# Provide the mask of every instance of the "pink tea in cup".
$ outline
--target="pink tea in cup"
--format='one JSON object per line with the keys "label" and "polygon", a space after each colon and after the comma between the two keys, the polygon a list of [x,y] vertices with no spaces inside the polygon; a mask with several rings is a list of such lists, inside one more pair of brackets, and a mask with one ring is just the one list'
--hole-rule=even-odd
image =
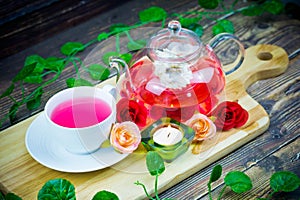
{"label": "pink tea in cup", "polygon": [[112,111],[109,105],[104,101],[100,99],[87,97],[77,98],[65,101],[61,103],[56,107],[54,109],[51,115],[51,120],[55,123],[61,126],[71,128],[79,128],[88,127],[99,123],[106,119],[110,115]]}

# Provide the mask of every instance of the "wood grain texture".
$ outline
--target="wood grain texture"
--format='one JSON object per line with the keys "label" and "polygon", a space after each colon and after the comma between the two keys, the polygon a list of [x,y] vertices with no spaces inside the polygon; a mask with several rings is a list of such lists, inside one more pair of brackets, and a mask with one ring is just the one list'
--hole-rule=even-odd
{"label": "wood grain texture", "polygon": [[[2,155],[9,155],[0,159],[2,164],[0,170],[2,183],[6,190],[11,191],[19,195],[25,199],[33,199],[36,191],[48,180],[58,177],[62,178],[66,178],[76,185],[77,191],[77,195],[79,199],[92,199],[92,192],[105,189],[117,193],[121,198],[128,199],[140,199],[145,197],[143,191],[138,189],[133,183],[138,180],[146,185],[150,192],[153,192],[153,177],[149,176],[145,164],[145,152],[142,147],[140,151],[132,154],[122,161],[110,168],[88,173],[75,174],[58,172],[44,167],[32,159],[26,151],[24,144],[24,138],[27,127],[32,122],[33,118],[28,119],[21,123],[4,131],[0,134],[1,148]],[[160,177],[159,186],[161,192],[188,177],[210,164],[245,144],[267,130],[269,123],[269,117],[262,107],[249,96],[245,91],[244,86],[251,83],[257,79],[252,77],[264,78],[261,75],[254,76],[262,71],[267,71],[271,72],[273,76],[280,74],[285,70],[288,64],[288,60],[286,52],[282,49],[278,47],[269,45],[259,45],[247,49],[245,61],[242,65],[239,70],[226,78],[226,87],[227,95],[229,100],[237,100],[249,113],[249,119],[242,129],[235,129],[225,132],[220,132],[213,139],[204,141],[201,145],[201,152],[198,156],[191,153],[191,149],[183,155],[171,163],[166,165],[166,170]],[[272,53],[273,57],[267,64],[264,61],[251,59],[252,56],[260,53],[261,51]],[[100,87],[106,84],[115,82],[111,79],[101,84]],[[41,184],[32,184],[38,180]],[[29,184],[32,189],[28,190]],[[15,152],[14,154],[8,152]]]}
{"label": "wood grain texture", "polygon": [[36,1],[17,1],[3,2],[0,6],[0,14],[1,18],[0,23],[0,30],[1,34],[0,39],[0,58],[7,57],[42,41],[56,34],[85,21],[96,15],[107,11],[113,7],[119,4],[125,3],[127,1],[113,0],[107,1],[103,0],[93,1],[88,0],[86,1],[61,1],[55,0],[47,1],[40,0]]}
{"label": "wood grain texture", "polygon": [[[238,170],[245,171],[254,181],[255,187],[254,191],[247,193],[247,196],[239,195],[232,197],[233,193],[227,193],[225,199],[254,199],[269,192],[268,180],[270,173],[280,170],[291,170],[300,176],[299,171],[300,164],[299,153],[299,124],[300,87],[299,74],[300,58],[299,54],[300,40],[300,20],[289,18],[289,12],[277,16],[266,14],[255,17],[246,17],[239,14],[235,14],[225,17],[235,24],[235,33],[246,47],[262,44],[272,44],[282,47],[288,54],[290,58],[289,67],[285,73],[277,77],[259,81],[249,86],[247,93],[261,104],[270,116],[270,125],[268,130],[258,137],[204,168],[162,193],[160,197],[173,197],[179,199],[208,199],[206,186],[212,167],[217,164],[223,164],[224,175],[231,170]],[[166,9],[168,13],[199,10],[197,6],[197,1],[183,0],[176,0],[172,1],[166,0],[154,0],[148,1],[132,0],[113,9],[95,16],[89,20],[51,37],[40,38],[41,42],[32,46],[27,42],[27,48],[22,51],[14,43],[16,53],[0,60],[0,91],[5,90],[9,85],[11,79],[15,76],[22,66],[26,56],[37,53],[44,57],[60,55],[58,50],[62,44],[68,41],[75,41],[86,42],[94,38],[102,31],[107,31],[110,24],[121,22],[131,24],[137,22],[137,12],[151,5],[157,5]],[[17,141],[23,141],[24,137],[18,138],[19,131],[25,132],[25,130],[16,130],[8,128],[9,135],[8,140],[15,139],[16,143],[13,148],[4,141],[0,141],[5,147],[14,149],[1,152],[1,158],[14,160],[15,157],[27,155],[23,158],[18,158],[8,166],[12,168],[25,163],[24,169],[19,172],[21,178],[18,189],[23,185],[33,189],[36,196],[39,187],[44,183],[40,180],[30,181],[23,177],[27,170],[32,170],[46,179],[54,176],[68,178],[68,173],[57,173],[51,170],[43,171],[44,167],[40,165],[34,165],[31,157],[24,151],[16,153],[18,149],[25,147]],[[74,76],[72,68],[68,66],[61,79],[47,88],[43,101],[43,105],[51,95],[66,87],[63,79]],[[78,186],[80,181],[88,183],[79,187],[80,191],[88,189],[92,178],[97,176],[99,172],[95,172],[82,175],[78,174],[74,185]],[[293,200],[300,196],[300,189],[292,193],[281,193],[273,199],[280,199]],[[223,63],[233,56],[233,48],[227,45],[219,56]],[[210,31],[213,23],[204,20],[203,23],[207,28],[202,39],[205,43],[211,38]],[[18,115],[17,123],[38,112],[30,112],[23,107]],[[0,100],[0,116],[11,106],[10,101],[6,98]],[[12,173],[12,169],[0,173],[0,187],[3,191],[7,191],[2,182],[2,173]],[[218,192],[224,181],[220,180],[212,186],[216,189],[214,193]],[[22,123],[25,127],[29,125],[32,118]],[[29,30],[24,42],[31,38]],[[92,191],[88,190],[91,197],[99,188]],[[33,86],[25,86],[28,91],[32,90]],[[29,195],[29,191],[25,190],[23,195]],[[14,182],[10,183],[9,188],[14,187]],[[15,94],[20,95],[20,89]],[[134,186],[134,190],[141,189]],[[129,179],[125,184],[131,183]],[[11,126],[7,122],[6,127]],[[41,24],[37,25],[46,27]],[[259,177],[259,181],[255,178]]]}
{"label": "wood grain texture", "polygon": [[[181,12],[197,8],[197,1],[183,0],[174,2],[167,0],[155,0],[147,1],[133,0],[129,3],[116,5],[105,12],[98,13],[98,15],[94,14],[93,18],[86,22],[82,19],[81,23],[76,26],[71,26],[67,29],[62,29],[55,34],[43,36],[43,37],[33,34],[34,29],[28,29],[25,35],[19,34],[20,37],[24,37],[22,41],[27,47],[25,50],[19,49],[16,41],[7,42],[7,40],[3,38],[3,43],[11,45],[12,50],[14,54],[10,56],[2,58],[0,61],[0,93],[2,94],[10,85],[13,78],[21,69],[27,56],[37,54],[45,58],[52,56],[61,57],[60,49],[63,44],[70,41],[76,41],[86,43],[95,38],[102,32],[108,32],[111,25],[116,23],[135,24],[138,20],[138,12],[151,6],[159,6],[164,8],[168,13]],[[30,111],[24,106],[20,108],[15,120],[12,124],[7,120],[0,129],[1,130],[19,122],[37,113],[42,110],[47,100],[54,94],[67,87],[65,80],[71,77],[76,77],[76,73],[73,66],[67,66],[58,80],[46,87],[45,92],[42,98],[42,103],[39,109],[34,111]],[[2,98],[0,101],[1,108],[0,119],[8,112],[13,103],[9,98]],[[47,34],[47,21],[38,25],[34,28],[45,31],[41,34]],[[22,93],[21,88],[17,88],[12,95],[18,100],[21,99]],[[26,84],[26,89],[25,93],[28,94],[36,88],[36,84]],[[83,59],[84,59],[93,47],[91,47],[78,56]],[[41,37],[40,42],[32,46],[30,40]],[[69,13],[71,18],[79,11],[74,10]],[[59,27],[64,28],[64,21]],[[101,3],[103,1],[89,1],[96,3],[96,2]],[[160,23],[153,26],[159,27]],[[0,45],[3,44],[1,40]]]}

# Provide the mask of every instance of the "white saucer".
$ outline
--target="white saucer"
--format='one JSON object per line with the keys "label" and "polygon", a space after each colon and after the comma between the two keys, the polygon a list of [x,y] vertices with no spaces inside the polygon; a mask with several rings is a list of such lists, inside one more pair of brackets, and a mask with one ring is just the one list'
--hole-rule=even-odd
{"label": "white saucer", "polygon": [[49,129],[47,128],[46,119],[43,112],[32,122],[28,129],[26,133],[25,142],[26,147],[31,156],[38,162],[47,167],[52,169],[64,172],[88,172],[97,170],[105,168],[110,166],[124,159],[129,154],[121,154],[115,151],[113,147],[101,148],[97,151],[93,153],[81,155],[82,154],[74,154],[67,151],[62,146],[57,143],[55,138],[51,138],[51,134]]}

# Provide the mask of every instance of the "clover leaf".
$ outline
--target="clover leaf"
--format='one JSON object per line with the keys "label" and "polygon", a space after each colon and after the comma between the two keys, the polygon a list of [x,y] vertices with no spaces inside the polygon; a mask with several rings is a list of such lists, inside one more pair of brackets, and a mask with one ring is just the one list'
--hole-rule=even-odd
{"label": "clover leaf", "polygon": [[100,41],[107,39],[109,36],[109,34],[105,32],[100,33],[97,37],[97,40]]}
{"label": "clover leaf", "polygon": [[94,85],[87,80],[80,78],[76,79],[74,78],[70,78],[66,80],[66,83],[69,88],[81,86],[92,86]]}
{"label": "clover leaf", "polygon": [[116,33],[120,33],[125,31],[129,29],[129,26],[125,24],[121,23],[119,23],[111,25],[109,29],[110,29],[111,32]]}
{"label": "clover leaf", "polygon": [[68,42],[64,44],[61,48],[61,53],[67,56],[69,56],[76,52],[83,51],[84,49],[84,44],[83,44],[80,42]]}
{"label": "clover leaf", "polygon": [[195,32],[199,38],[200,37],[203,35],[204,29],[202,25],[198,24],[191,24],[191,25],[187,27],[189,29]]}
{"label": "clover leaf", "polygon": [[67,180],[65,179],[52,179],[54,180],[50,180],[44,184],[44,185],[38,193],[38,200],[49,200],[47,199],[56,200],[76,200],[75,191],[73,184]]}
{"label": "clover leaf", "polygon": [[242,193],[247,191],[251,189],[252,188],[252,184],[251,180],[245,173],[238,171],[231,171],[225,176],[224,181],[227,186],[231,187],[232,190],[236,193]]}
{"label": "clover leaf", "polygon": [[4,97],[9,96],[13,91],[15,87],[14,84],[12,84],[1,94],[0,99]]}
{"label": "clover leaf", "polygon": [[1,198],[0,199],[3,200],[23,200],[21,198],[13,193],[8,193],[4,196],[6,197],[2,197],[2,193],[1,196],[0,195]]}
{"label": "clover leaf", "polygon": [[110,70],[105,67],[101,65],[97,64],[93,64],[88,67],[88,71],[92,79],[97,80],[104,80],[108,78],[110,74]]}
{"label": "clover leaf", "polygon": [[213,169],[213,170],[210,177],[209,183],[215,182],[216,181],[221,177],[222,171],[222,166],[220,165],[216,165]]}
{"label": "clover leaf", "polygon": [[166,18],[167,17],[167,13],[163,8],[155,6],[153,6],[139,12],[139,18],[141,22],[157,22],[162,20]]}
{"label": "clover leaf", "polygon": [[35,63],[36,63],[35,69],[33,70],[33,74],[34,73],[38,74],[43,72],[44,68],[44,67],[46,63],[45,59],[38,55],[29,55],[31,56],[27,56],[25,60],[25,65],[29,65]]}
{"label": "clover leaf", "polygon": [[96,194],[92,199],[93,200],[119,200],[118,196],[115,194],[111,192],[104,190],[102,191],[101,191],[97,193]]}
{"label": "clover leaf", "polygon": [[127,47],[129,51],[135,51],[141,49],[146,46],[147,41],[143,39],[139,40],[133,40],[129,42],[128,41]]}
{"label": "clover leaf", "polygon": [[263,6],[266,11],[272,14],[277,15],[275,14],[280,14],[284,9],[284,5],[282,1],[278,0],[271,0],[264,2]]}
{"label": "clover leaf", "polygon": [[38,108],[41,104],[41,99],[43,92],[43,90],[42,89],[38,89],[34,91],[34,95],[33,98],[30,99],[26,104],[28,110],[33,110]]}
{"label": "clover leaf", "polygon": [[119,57],[120,54],[117,52],[108,52],[104,53],[104,55],[102,56],[102,60],[104,64],[109,65],[109,58],[112,57]]}
{"label": "clover leaf", "polygon": [[218,7],[219,1],[220,0],[198,0],[198,4],[202,7],[206,9],[214,9]]}
{"label": "clover leaf", "polygon": [[188,28],[190,25],[198,23],[198,22],[201,18],[202,17],[189,18],[185,18],[183,17],[179,19],[179,21],[182,26],[183,27],[184,27]]}
{"label": "clover leaf", "polygon": [[36,84],[38,84],[42,83],[43,80],[41,75],[39,74],[37,74],[33,73],[32,75],[28,76],[24,79],[24,82],[29,83]]}
{"label": "clover leaf", "polygon": [[242,10],[241,13],[246,16],[257,16],[261,15],[264,11],[262,6],[256,5],[252,5],[254,6],[250,6]]}
{"label": "clover leaf", "polygon": [[300,179],[297,175],[292,172],[286,171],[281,171],[273,174],[270,179],[270,185],[274,192],[291,192],[297,189],[300,185]]}
{"label": "clover leaf", "polygon": [[213,35],[217,35],[217,34],[225,32],[230,33],[234,33],[234,27],[232,22],[228,20],[220,20],[220,22],[219,20],[215,26],[214,24],[212,31],[213,31]]}
{"label": "clover leaf", "polygon": [[31,74],[34,70],[37,64],[36,62],[26,65],[26,63],[24,66],[13,79],[12,81],[15,82],[22,80],[24,80],[27,76],[31,75]]}
{"label": "clover leaf", "polygon": [[56,71],[62,71],[65,66],[65,60],[61,58],[57,57],[52,56],[54,57],[49,57],[45,59],[46,63],[45,64],[45,69]]}
{"label": "clover leaf", "polygon": [[164,161],[160,155],[157,152],[153,151],[149,151],[146,156],[146,163],[149,173],[153,176],[157,176],[163,173],[165,169]]}

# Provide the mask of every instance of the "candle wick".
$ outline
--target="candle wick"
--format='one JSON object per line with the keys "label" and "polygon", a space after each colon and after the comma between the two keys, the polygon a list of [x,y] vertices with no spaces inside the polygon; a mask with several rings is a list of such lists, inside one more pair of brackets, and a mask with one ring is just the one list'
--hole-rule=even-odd
{"label": "candle wick", "polygon": [[168,138],[170,135],[170,131],[167,136]]}

